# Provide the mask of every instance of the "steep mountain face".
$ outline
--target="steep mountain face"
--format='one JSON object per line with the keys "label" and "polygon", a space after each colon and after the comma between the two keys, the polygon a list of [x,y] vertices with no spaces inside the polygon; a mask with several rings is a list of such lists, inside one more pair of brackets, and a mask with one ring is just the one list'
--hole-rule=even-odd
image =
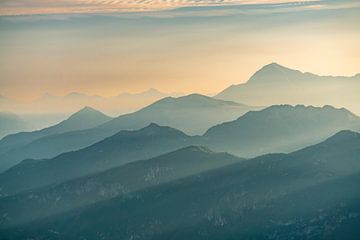
{"label": "steep mountain face", "polygon": [[233,85],[219,93],[215,98],[240,102],[255,105],[297,104],[321,106],[327,104],[340,107],[345,107],[360,115],[360,107],[356,103],[360,101],[360,97],[358,93],[360,89],[360,74],[350,77],[319,76],[311,73],[303,73],[299,71],[287,68],[275,63],[273,63],[263,67],[252,76],[245,84]]}
{"label": "steep mountain face", "polygon": [[18,132],[27,131],[32,129],[32,127],[29,123],[25,121],[15,114],[7,112],[0,112],[0,139],[6,136],[6,135],[13,134]]}
{"label": "steep mountain face", "polygon": [[[89,107],[86,107],[72,115],[67,119],[51,127],[36,131],[30,132],[25,132],[9,135],[0,141],[0,162],[0,171],[7,169],[7,168],[16,164],[23,159],[34,157],[33,152],[36,152],[37,143],[35,143],[35,147],[32,145],[34,141],[38,141],[40,139],[47,144],[39,146],[40,151],[47,152],[52,151],[48,144],[50,143],[46,137],[60,134],[77,130],[92,128],[111,120],[111,118],[96,110]],[[39,154],[41,155],[39,155],[40,159],[48,156]]]}
{"label": "steep mountain face", "polygon": [[204,147],[190,146],[152,159],[134,162],[96,174],[69,181],[53,186],[5,198],[0,199],[0,224],[2,228],[11,225],[23,223],[39,218],[48,216],[76,208],[81,207],[114,197],[121,196],[131,196],[135,191],[149,187],[154,186],[177,179],[238,162],[242,160],[234,156],[224,153],[216,153]]}
{"label": "steep mountain face", "polygon": [[257,107],[252,107],[233,102],[218,100],[198,94],[193,94],[187,96],[175,98],[171,97],[164,98],[134,113],[120,116],[102,126],[103,129],[114,129],[118,130],[125,129],[137,129],[145,126],[152,122],[162,125],[173,127],[192,135],[197,134],[203,134],[209,127],[222,122],[235,119],[250,110],[260,109]]}
{"label": "steep mountain face", "polygon": [[[225,121],[234,120],[249,110],[254,110],[259,108],[246,106],[238,103],[217,100],[201,95],[194,94],[188,96],[176,98],[165,98],[134,113],[123,115],[92,129],[73,131],[68,131],[62,134],[58,131],[54,131],[44,130],[32,133],[28,133],[21,135],[17,135],[0,142],[0,154],[3,149],[14,148],[14,150],[0,156],[0,171],[16,164],[20,161],[27,158],[39,159],[46,158],[52,158],[62,153],[76,150],[86,147],[114,134],[121,130],[133,130],[142,128],[153,122],[162,125],[177,128],[193,134],[198,133],[202,133],[210,127]],[[17,143],[20,147],[15,148],[13,143]],[[87,121],[79,121],[80,126]]]}
{"label": "steep mountain face", "polygon": [[321,141],[341,130],[348,129],[357,131],[360,130],[360,118],[345,109],[337,109],[331,106],[317,107],[299,105],[295,106],[285,105],[272,106],[263,110],[249,112],[235,121],[224,123],[209,129],[203,137],[204,144],[216,150],[226,151],[245,157],[253,157],[262,154],[273,152],[290,152]]}
{"label": "steep mountain face", "polygon": [[360,233],[358,226],[360,222],[360,193],[357,188],[360,177],[360,134],[348,131],[343,131],[324,142],[290,154],[272,154],[213,170],[183,179],[144,190],[131,195],[114,198],[88,207],[56,216],[7,231],[1,231],[5,239],[23,239],[27,238],[44,239],[96,239],[100,237],[106,239],[275,239],[357,239]]}
{"label": "steep mountain face", "polygon": [[180,131],[167,127],[162,127],[155,124],[152,124],[142,129],[135,131],[122,131],[100,142],[86,148],[76,151],[62,154],[52,159],[46,160],[25,160],[19,164],[11,168],[0,175],[0,187],[2,196],[11,195],[19,192],[52,184],[104,170],[138,160],[146,159],[187,146],[193,145],[196,139],[195,137],[189,137]]}

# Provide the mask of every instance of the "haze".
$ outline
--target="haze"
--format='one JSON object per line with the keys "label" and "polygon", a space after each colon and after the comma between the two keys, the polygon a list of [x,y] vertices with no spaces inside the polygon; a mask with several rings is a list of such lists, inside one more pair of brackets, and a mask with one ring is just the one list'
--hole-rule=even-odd
{"label": "haze", "polygon": [[[360,66],[360,25],[360,8],[357,1],[305,1],[290,3],[295,1],[281,1],[284,3],[272,4],[280,1],[230,1],[231,7],[225,5],[181,8],[171,10],[128,13],[100,13],[109,11],[116,12],[122,9],[103,3],[107,10],[99,10],[97,14],[56,14],[47,10],[52,1],[21,1],[11,5],[15,1],[2,1],[2,15],[12,15],[4,7],[6,3],[14,12],[22,10],[21,4],[27,3],[27,10],[36,8],[49,14],[40,16],[34,12],[17,12],[34,15],[6,16],[0,17],[0,29],[2,33],[0,40],[0,94],[6,97],[26,102],[31,101],[47,93],[58,95],[65,95],[71,92],[79,92],[91,95],[113,96],[123,92],[140,92],[153,87],[165,92],[216,94],[230,85],[246,82],[252,74],[262,66],[271,62],[282,63],[289,67],[322,75],[340,75],[351,76],[359,72]],[[74,6],[70,7],[65,4],[59,4],[69,13]],[[185,6],[191,6],[190,1],[184,1]],[[257,3],[251,5],[241,4],[248,2]]]}

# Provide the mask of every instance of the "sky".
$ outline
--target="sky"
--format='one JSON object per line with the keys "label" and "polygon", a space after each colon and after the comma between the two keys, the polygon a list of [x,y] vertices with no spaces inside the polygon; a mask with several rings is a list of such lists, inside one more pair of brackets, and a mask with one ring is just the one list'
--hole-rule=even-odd
{"label": "sky", "polygon": [[230,85],[246,82],[253,73],[264,65],[273,62],[299,70],[324,75],[340,75],[351,76],[360,72],[360,1],[287,1],[177,0],[123,0],[117,1],[77,0],[73,1],[35,0],[0,0],[0,95],[21,101],[31,101],[46,93],[57,95],[64,95],[70,92],[80,92],[91,95],[112,96],[124,92],[140,92],[152,87],[165,92],[174,92],[212,94],[219,92]]}

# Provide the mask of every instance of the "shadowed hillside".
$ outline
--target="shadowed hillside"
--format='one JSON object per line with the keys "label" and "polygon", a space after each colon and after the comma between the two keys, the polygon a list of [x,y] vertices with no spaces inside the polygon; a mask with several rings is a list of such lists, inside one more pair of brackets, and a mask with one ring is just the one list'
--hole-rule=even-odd
{"label": "shadowed hillside", "polygon": [[343,131],[321,143],[290,154],[274,154],[235,164],[163,185],[158,186],[123,197],[115,198],[92,206],[67,213],[11,230],[11,232],[2,232],[9,239],[23,239],[30,236],[39,239],[55,238],[60,239],[77,239],[81,236],[87,239],[96,239],[100,236],[104,238],[172,239],[327,239],[338,236],[353,240],[359,233],[358,226],[360,218],[360,194],[358,190],[360,167],[360,134],[348,131]]}
{"label": "shadowed hillside", "polygon": [[6,225],[23,223],[34,219],[51,215],[55,213],[91,204],[103,200],[123,195],[126,196],[131,195],[134,191],[161,184],[166,182],[220,167],[243,160],[225,153],[216,153],[204,147],[191,146],[147,160],[139,161],[96,174],[65,182],[54,186],[50,186],[17,195],[10,197],[0,199],[0,215],[4,217],[0,221],[1,227],[5,227]]}

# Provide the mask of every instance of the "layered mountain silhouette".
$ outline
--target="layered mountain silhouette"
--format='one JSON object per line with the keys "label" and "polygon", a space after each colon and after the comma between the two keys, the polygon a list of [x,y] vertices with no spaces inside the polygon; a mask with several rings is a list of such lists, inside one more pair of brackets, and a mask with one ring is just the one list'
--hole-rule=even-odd
{"label": "layered mountain silhouette", "polygon": [[[360,129],[360,118],[345,109],[337,109],[330,106],[321,107],[280,105],[270,107],[260,111],[250,111],[236,120],[211,127],[203,136],[196,138],[197,144],[207,146],[217,151],[224,151],[244,157],[252,157],[271,152],[289,152],[321,141],[340,130],[348,129],[356,131]],[[95,128],[79,131],[74,131],[61,134],[51,135],[37,140],[0,156],[1,163],[7,166],[15,165],[23,159],[32,158],[39,159],[52,158],[59,154],[88,146],[112,135],[122,129],[129,129],[140,126],[164,113],[167,105],[174,99],[165,99],[159,103],[148,107],[142,112],[121,116]],[[167,122],[172,121],[173,125],[177,123],[190,124],[200,120],[199,116],[192,122],[194,115],[189,115],[179,123],[176,114],[169,114]],[[139,118],[149,112],[150,117]],[[203,106],[204,102],[198,101],[199,107]],[[208,121],[205,114],[202,121]],[[215,100],[212,104],[218,104]],[[205,102],[209,104],[206,97]],[[177,104],[183,103],[180,100]],[[151,114],[154,112],[159,114]]]}
{"label": "layered mountain silhouette", "polygon": [[[12,136],[0,142],[0,152],[5,152],[5,148],[8,152],[0,156],[0,169],[5,169],[16,164],[20,161],[27,158],[41,159],[44,158],[51,158],[62,153],[79,149],[93,144],[122,130],[134,130],[142,128],[154,122],[160,125],[164,125],[183,130],[187,133],[197,134],[205,132],[209,127],[222,122],[232,120],[237,118],[250,110],[259,109],[258,107],[251,107],[237,103],[219,100],[197,94],[176,98],[165,98],[146,107],[134,113],[123,115],[94,128],[90,129],[74,131],[69,131],[62,133],[52,131],[50,135],[48,129],[36,132]],[[14,150],[9,153],[10,148]]]}
{"label": "layered mountain silhouette", "polygon": [[162,184],[169,181],[181,178],[241,161],[241,159],[225,153],[216,153],[204,147],[194,146],[190,146],[185,148],[147,160],[138,161],[119,167],[96,174],[65,182],[57,185],[44,188],[6,198],[0,199],[0,216],[5,216],[0,221],[2,228],[16,224],[24,223],[34,219],[41,218],[72,209],[85,206],[100,201],[112,198],[120,195],[127,196],[138,190],[153,186]]}
{"label": "layered mountain silhouette", "polygon": [[0,192],[1,196],[10,195],[19,192],[57,183],[74,178],[82,176],[125,164],[133,161],[151,158],[183,147],[192,145],[196,142],[196,137],[190,137],[178,130],[172,128],[159,126],[153,123],[142,129],[135,131],[122,131],[91,146],[80,150],[62,154],[52,159],[46,160],[25,160],[0,175]]}
{"label": "layered mountain silhouette", "polygon": [[[6,136],[0,142],[0,153],[2,154],[0,157],[0,170],[6,169],[6,168],[15,164],[23,159],[30,157],[32,152],[36,149],[36,142],[34,147],[30,144],[33,144],[40,139],[45,139],[49,136],[56,136],[60,134],[77,130],[92,128],[98,125],[100,125],[112,119],[111,118],[96,110],[89,107],[86,107],[72,115],[67,119],[51,127],[36,131],[30,132],[23,132]],[[49,145],[43,145],[39,147],[44,151],[48,151]],[[42,140],[45,142],[47,140]]]}
{"label": "layered mountain silhouette", "polygon": [[8,230],[2,230],[3,239],[23,239],[27,238],[46,239],[96,239],[100,238],[111,239],[228,239],[335,239],[341,238],[356,239],[359,234],[360,210],[360,193],[357,188],[360,177],[360,134],[349,131],[342,131],[319,144],[288,154],[271,154],[201,173],[182,179],[141,190],[131,194],[119,196],[102,202]]}
{"label": "layered mountain silhouette", "polygon": [[156,123],[160,125],[169,126],[173,127],[192,135],[197,134],[203,134],[209,127],[222,122],[235,119],[250,110],[260,109],[257,107],[253,107],[233,102],[214,99],[213,98],[197,94],[193,94],[187,96],[175,98],[171,97],[164,98],[134,113],[123,115],[118,117],[102,126],[105,129],[137,129],[145,126],[152,122]]}
{"label": "layered mountain silhouette", "polygon": [[204,144],[216,150],[226,151],[235,154],[246,157],[253,157],[257,155],[273,152],[290,152],[321,141],[325,139],[329,136],[339,131],[347,129],[358,131],[360,130],[360,118],[345,109],[338,109],[330,106],[316,107],[299,105],[295,106],[285,105],[272,106],[260,111],[251,111],[234,121],[228,122],[212,127],[204,134],[203,138]]}
{"label": "layered mountain silhouette", "polygon": [[15,147],[29,143],[42,137],[51,135],[56,134],[60,134],[66,132],[83,129],[94,127],[103,123],[110,120],[111,118],[96,110],[89,107],[85,107],[72,115],[67,119],[51,127],[36,131],[32,132],[24,132],[16,134],[11,135],[1,140],[0,145],[0,152],[7,150],[12,147]]}
{"label": "layered mountain silhouette", "polygon": [[30,124],[15,114],[8,112],[0,112],[0,139],[1,139],[7,135],[17,133],[17,132],[28,131],[32,129],[32,128],[31,124]]}
{"label": "layered mountain silhouette", "polygon": [[360,75],[358,74],[352,77],[321,76],[310,73],[305,73],[282,66],[276,63],[271,63],[258,70],[245,84],[233,85],[219,93],[215,98],[240,102],[253,105],[297,104],[314,105],[321,106],[326,104],[341,107],[345,107],[360,115],[360,107],[355,103],[360,102],[360,97],[358,93],[360,89]]}

